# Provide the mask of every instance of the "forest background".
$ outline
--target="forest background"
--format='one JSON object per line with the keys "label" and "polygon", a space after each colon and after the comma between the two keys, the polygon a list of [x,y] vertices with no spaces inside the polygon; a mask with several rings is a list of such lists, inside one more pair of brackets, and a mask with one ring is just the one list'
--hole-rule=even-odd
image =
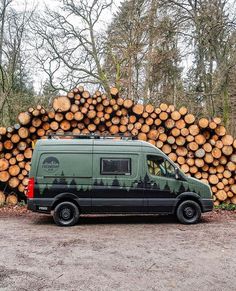
{"label": "forest background", "polygon": [[90,90],[101,89],[109,93],[109,86],[116,86],[124,97],[128,97],[138,102],[145,103],[150,102],[158,106],[162,101],[178,107],[184,105],[198,117],[205,116],[209,117],[220,116],[231,134],[236,136],[236,21],[235,1],[229,0],[128,0],[124,1],[114,0],[68,0],[38,1],[0,0],[0,125],[15,124],[17,112],[39,103],[48,108],[53,97],[81,84]]}

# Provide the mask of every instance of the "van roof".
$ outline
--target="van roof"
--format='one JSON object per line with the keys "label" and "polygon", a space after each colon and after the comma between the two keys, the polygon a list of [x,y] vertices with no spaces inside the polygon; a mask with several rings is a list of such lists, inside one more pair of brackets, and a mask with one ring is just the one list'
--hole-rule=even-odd
{"label": "van roof", "polygon": [[41,147],[47,146],[52,146],[79,145],[94,145],[115,146],[121,146],[136,147],[138,148],[143,147],[148,148],[153,151],[154,150],[157,152],[162,153],[158,148],[151,144],[147,142],[138,140],[127,140],[121,139],[123,140],[109,139],[40,139],[42,140],[38,140],[36,144],[36,148]]}

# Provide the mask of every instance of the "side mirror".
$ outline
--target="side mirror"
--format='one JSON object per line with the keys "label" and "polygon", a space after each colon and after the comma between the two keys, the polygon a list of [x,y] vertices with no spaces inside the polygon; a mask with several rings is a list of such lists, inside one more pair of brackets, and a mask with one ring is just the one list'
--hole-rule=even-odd
{"label": "side mirror", "polygon": [[177,181],[180,177],[179,173],[179,169],[177,168],[175,168],[175,178]]}

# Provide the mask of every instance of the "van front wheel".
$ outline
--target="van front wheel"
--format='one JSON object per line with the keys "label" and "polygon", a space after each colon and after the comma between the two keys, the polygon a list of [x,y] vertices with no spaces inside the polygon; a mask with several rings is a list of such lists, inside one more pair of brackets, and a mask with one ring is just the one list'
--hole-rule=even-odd
{"label": "van front wheel", "polygon": [[75,225],[78,221],[79,217],[79,210],[77,206],[74,203],[70,202],[61,202],[56,206],[54,210],[53,217],[55,223],[60,226],[71,226]]}
{"label": "van front wheel", "polygon": [[178,219],[181,223],[186,224],[194,224],[198,222],[199,222],[201,215],[201,209],[198,203],[194,201],[190,200],[185,200],[187,201],[183,201],[178,207],[176,213]]}

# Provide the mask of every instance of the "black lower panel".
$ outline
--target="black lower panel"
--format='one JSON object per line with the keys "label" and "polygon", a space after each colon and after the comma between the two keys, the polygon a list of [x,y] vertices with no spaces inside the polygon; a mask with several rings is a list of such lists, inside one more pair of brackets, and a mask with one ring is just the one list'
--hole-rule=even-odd
{"label": "black lower panel", "polygon": [[149,212],[152,213],[174,213],[177,202],[177,199],[175,198],[149,198],[145,199],[144,211],[147,213]]}
{"label": "black lower panel", "polygon": [[99,188],[93,189],[91,194],[92,206],[92,212],[96,212],[100,213],[105,212],[122,213],[139,212],[143,212],[143,206],[144,200],[143,193],[143,189],[134,189],[136,190],[129,189],[129,190],[118,188],[104,188],[103,189]]}
{"label": "black lower panel", "polygon": [[167,191],[161,191],[149,189],[135,188],[136,189],[129,188],[129,190],[116,187],[110,188],[102,188],[98,187],[92,190],[91,196],[92,206],[91,208],[94,213],[112,212],[115,213],[132,213],[130,212],[139,213],[172,213],[174,209],[176,204],[176,199],[174,194]]}

